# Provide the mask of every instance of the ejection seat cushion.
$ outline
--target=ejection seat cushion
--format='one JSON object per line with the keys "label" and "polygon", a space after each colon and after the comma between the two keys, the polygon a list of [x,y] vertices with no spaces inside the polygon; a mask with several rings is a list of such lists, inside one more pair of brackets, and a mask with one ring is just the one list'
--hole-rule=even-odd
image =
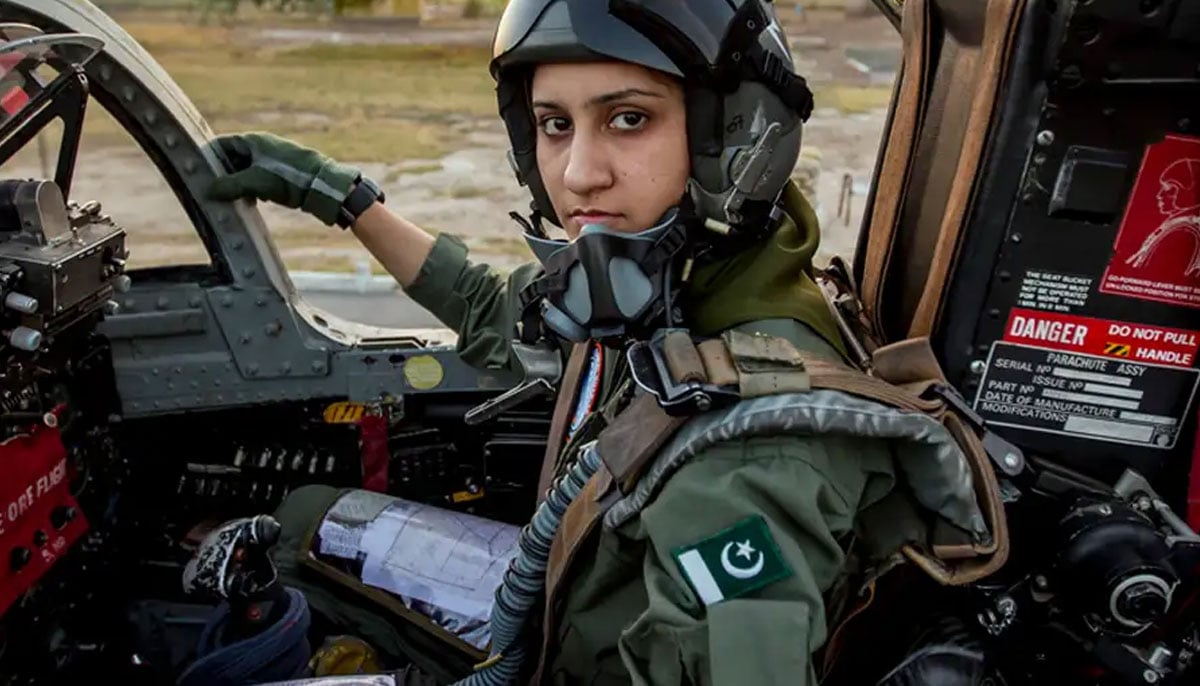
{"label": "ejection seat cushion", "polygon": [[931,334],[941,309],[943,291],[960,248],[960,238],[975,192],[975,182],[985,157],[986,146],[1014,47],[1014,35],[1026,0],[984,0],[978,3],[955,0],[910,0],[904,4],[902,17],[903,57],[894,105],[884,139],[872,202],[858,259],[862,294],[868,314],[885,342]]}
{"label": "ejection seat cushion", "polygon": [[286,496],[274,514],[282,528],[279,542],[272,551],[272,558],[279,571],[281,584],[301,590],[307,597],[316,622],[318,618],[330,623],[334,631],[362,638],[379,652],[387,670],[399,669],[411,663],[440,683],[451,682],[469,673],[474,665],[486,657],[479,652],[464,650],[461,642],[456,643],[426,619],[403,606],[394,596],[363,584],[356,576],[319,559],[311,553],[313,538],[326,513],[347,490],[321,485],[310,485],[297,489]]}

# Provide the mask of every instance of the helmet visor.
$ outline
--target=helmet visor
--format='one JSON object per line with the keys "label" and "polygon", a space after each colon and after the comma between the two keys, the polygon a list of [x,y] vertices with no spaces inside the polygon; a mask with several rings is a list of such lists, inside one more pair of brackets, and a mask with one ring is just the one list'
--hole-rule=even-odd
{"label": "helmet visor", "polygon": [[557,0],[512,0],[508,4],[499,21],[493,43],[493,58],[497,58],[507,53],[517,46],[528,34],[538,19],[549,5]]}
{"label": "helmet visor", "polygon": [[657,46],[685,72],[715,67],[721,55],[722,45],[739,6],[745,2],[755,2],[759,0],[712,0],[705,2],[682,0],[609,0],[607,4],[612,14],[653,39]]}
{"label": "helmet visor", "polygon": [[[612,14],[604,0],[512,0],[499,22],[493,47],[493,59],[510,63],[551,61],[556,58],[572,59],[589,54],[600,55],[679,75],[675,61],[667,56],[656,44],[639,30]],[[508,55],[515,50],[521,54]]]}

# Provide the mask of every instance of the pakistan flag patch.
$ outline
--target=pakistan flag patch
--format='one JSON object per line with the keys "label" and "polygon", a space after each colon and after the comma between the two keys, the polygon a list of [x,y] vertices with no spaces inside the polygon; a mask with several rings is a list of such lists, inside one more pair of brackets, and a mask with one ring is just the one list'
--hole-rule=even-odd
{"label": "pakistan flag patch", "polygon": [[673,550],[673,555],[690,584],[706,606],[743,595],[790,576],[792,571],[783,558],[763,518],[757,514],[743,520],[731,527],[696,543]]}

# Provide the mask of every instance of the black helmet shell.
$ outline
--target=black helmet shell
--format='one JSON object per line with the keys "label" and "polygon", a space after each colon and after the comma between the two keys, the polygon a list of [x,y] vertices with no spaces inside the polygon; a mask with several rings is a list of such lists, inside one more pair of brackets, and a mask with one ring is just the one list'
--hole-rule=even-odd
{"label": "black helmet shell", "polygon": [[[536,213],[557,225],[558,219],[537,168],[535,124],[529,101],[532,69],[542,63],[612,59],[634,63],[684,79],[691,164],[689,190],[693,207],[703,218],[734,226],[762,224],[790,177],[799,154],[803,121],[809,108],[797,106],[795,97],[782,97],[781,82],[808,95],[802,79],[793,75],[793,61],[772,7],[757,0],[745,0],[738,7],[726,0],[511,0],[497,25],[490,70],[497,83],[498,106],[511,142],[510,160],[519,181],[530,188]],[[751,28],[749,45],[732,50],[722,41],[745,34],[747,23]],[[764,55],[770,64],[761,79],[739,67],[761,62]],[[725,65],[738,63],[737,78],[730,82],[729,71],[715,68],[722,59]],[[750,47],[756,49],[758,61],[751,59]],[[626,17],[647,20],[628,23]]]}

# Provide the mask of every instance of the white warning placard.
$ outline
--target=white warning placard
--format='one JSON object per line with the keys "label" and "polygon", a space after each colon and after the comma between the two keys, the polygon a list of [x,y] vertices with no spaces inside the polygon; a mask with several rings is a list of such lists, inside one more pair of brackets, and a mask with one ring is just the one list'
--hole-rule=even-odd
{"label": "white warning placard", "polygon": [[1200,370],[1164,365],[1129,362],[1099,356],[996,341],[992,346],[986,371],[974,400],[974,409],[989,424],[1162,449],[1173,449],[1187,416],[1200,376]]}

